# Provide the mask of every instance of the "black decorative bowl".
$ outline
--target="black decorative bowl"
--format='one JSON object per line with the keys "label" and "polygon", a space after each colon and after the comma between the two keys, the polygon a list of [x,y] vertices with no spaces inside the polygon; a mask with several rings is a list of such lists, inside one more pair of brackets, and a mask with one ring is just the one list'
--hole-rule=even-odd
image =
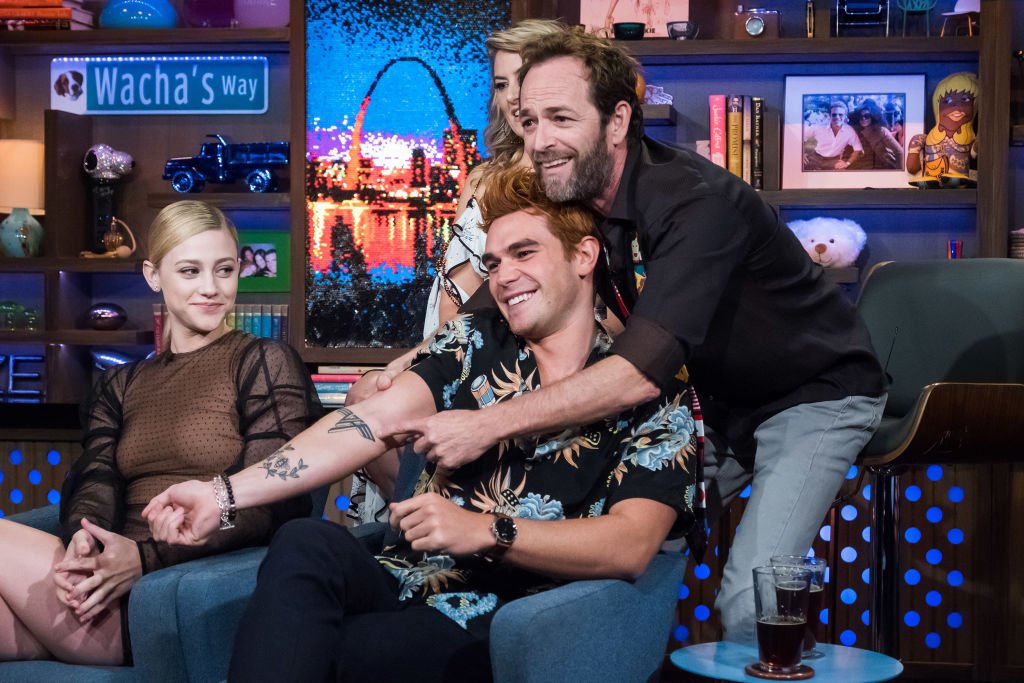
{"label": "black decorative bowl", "polygon": [[618,40],[639,40],[644,37],[645,29],[645,24],[641,22],[620,22],[612,24],[614,38]]}
{"label": "black decorative bowl", "polygon": [[124,325],[127,319],[126,311],[122,307],[114,303],[105,302],[96,304],[89,308],[88,315],[89,321],[93,329],[107,331],[119,329]]}

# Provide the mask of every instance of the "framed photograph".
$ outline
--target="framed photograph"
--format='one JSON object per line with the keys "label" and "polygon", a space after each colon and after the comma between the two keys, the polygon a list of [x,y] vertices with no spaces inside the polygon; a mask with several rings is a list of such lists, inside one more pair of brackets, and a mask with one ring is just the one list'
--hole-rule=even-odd
{"label": "framed photograph", "polygon": [[239,292],[286,292],[290,290],[290,236],[288,232],[239,230],[239,256],[240,260],[239,283]]}
{"label": "framed photograph", "polygon": [[906,152],[909,141],[924,130],[925,75],[852,75],[848,76],[788,76],[785,82],[782,189],[810,189],[909,188],[906,167]]}

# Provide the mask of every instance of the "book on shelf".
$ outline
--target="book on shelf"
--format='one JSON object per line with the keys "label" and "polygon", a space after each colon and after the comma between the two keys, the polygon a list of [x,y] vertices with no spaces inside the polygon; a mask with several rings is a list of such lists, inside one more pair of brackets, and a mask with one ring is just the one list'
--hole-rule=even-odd
{"label": "book on shelf", "polygon": [[0,0],[0,8],[16,8],[20,9],[29,8],[50,8],[73,7],[81,7],[81,0]]}
{"label": "book on shelf", "polygon": [[326,393],[317,395],[322,405],[327,407],[340,406],[344,405],[348,394],[342,393]]}
{"label": "book on shelf", "polygon": [[330,364],[326,365],[318,365],[317,370],[317,374],[343,374],[362,375],[369,371],[377,370],[381,370],[385,367],[381,365],[347,365]]}
{"label": "book on shelf", "polygon": [[163,303],[152,304],[152,309],[154,333],[154,354],[159,355],[163,350],[163,336],[164,322],[166,315],[166,308]]}
{"label": "book on shelf", "polygon": [[44,7],[73,7],[82,8],[82,0],[0,0],[0,7],[8,7],[18,9],[22,9]]}
{"label": "book on shelf", "polygon": [[726,114],[726,168],[735,175],[742,178],[742,134],[743,100],[742,95],[731,95],[727,97]]}
{"label": "book on shelf", "polygon": [[751,176],[750,183],[755,190],[764,190],[764,159],[763,142],[764,120],[764,101],[762,97],[752,96],[751,101],[752,112],[751,119]]}
{"label": "book on shelf", "polygon": [[86,26],[70,20],[62,19],[0,19],[0,29],[8,31],[64,30],[89,30],[92,26]]}
{"label": "book on shelf", "polygon": [[254,336],[286,341],[287,337],[287,327],[288,305],[260,304],[236,304],[234,308],[226,317],[226,323],[230,328],[244,331]]}
{"label": "book on shelf", "polygon": [[726,100],[725,95],[709,95],[710,157],[712,162],[724,168],[727,166],[726,161]]}
{"label": "book on shelf", "polygon": [[311,380],[315,383],[356,383],[363,375],[355,373],[312,373]]}
{"label": "book on shelf", "polygon": [[314,382],[315,389],[319,393],[346,393],[352,388],[352,383],[348,382]]}
{"label": "book on shelf", "polygon": [[95,17],[92,12],[76,7],[59,6],[55,7],[22,7],[0,6],[0,20],[4,21],[17,20],[65,20],[93,27]]}
{"label": "book on shelf", "polygon": [[752,129],[752,97],[748,95],[742,95],[742,102],[743,107],[742,118],[742,131],[741,142],[742,172],[741,176],[743,180],[749,184],[751,183],[751,151]]}

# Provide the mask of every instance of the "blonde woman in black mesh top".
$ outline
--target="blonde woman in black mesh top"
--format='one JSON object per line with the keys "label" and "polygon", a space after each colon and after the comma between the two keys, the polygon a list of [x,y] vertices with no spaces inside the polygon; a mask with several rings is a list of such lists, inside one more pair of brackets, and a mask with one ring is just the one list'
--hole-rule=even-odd
{"label": "blonde woman in black mesh top", "polygon": [[145,573],[192,559],[268,542],[280,523],[310,513],[309,498],[293,499],[278,505],[239,512],[233,528],[200,548],[171,547],[154,541],[140,512],[153,496],[176,482],[234,472],[265,458],[312,423],[320,413],[315,391],[300,357],[288,346],[228,328],[224,319],[236,300],[239,264],[237,232],[220,210],[197,201],[181,201],[162,209],[151,227],[144,275],[153,292],[161,292],[168,311],[165,327],[164,353],[153,358],[111,368],[99,377],[86,410],[83,453],[73,466],[62,491],[60,538],[0,518],[0,660],[53,659],[74,663],[119,665],[130,661],[126,598],[133,584]]}

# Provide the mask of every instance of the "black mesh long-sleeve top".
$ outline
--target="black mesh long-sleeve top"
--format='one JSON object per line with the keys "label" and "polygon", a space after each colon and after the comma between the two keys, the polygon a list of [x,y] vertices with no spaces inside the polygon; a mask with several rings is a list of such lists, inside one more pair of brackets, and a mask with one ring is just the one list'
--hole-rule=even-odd
{"label": "black mesh long-sleeve top", "polygon": [[233,330],[205,347],[178,355],[167,352],[154,358],[110,368],[97,380],[84,417],[83,453],[71,468],[61,496],[61,536],[66,546],[84,518],[138,542],[144,573],[196,558],[269,542],[276,528],[289,519],[309,514],[311,504],[307,495],[270,506],[239,510],[235,529],[215,533],[204,547],[172,546],[154,541],[140,512],[152,498],[171,485],[191,479],[208,479],[221,472],[232,474],[270,455],[320,416],[320,405],[307,371],[296,351],[283,344]]}

